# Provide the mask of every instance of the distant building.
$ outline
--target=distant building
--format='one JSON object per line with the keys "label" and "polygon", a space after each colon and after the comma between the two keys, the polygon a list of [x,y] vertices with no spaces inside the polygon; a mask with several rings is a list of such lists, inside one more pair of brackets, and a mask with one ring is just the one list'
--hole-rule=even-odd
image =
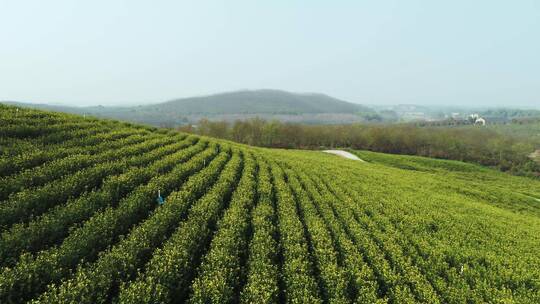
{"label": "distant building", "polygon": [[474,123],[476,125],[480,125],[485,126],[486,124],[486,120],[484,118],[480,117],[476,118],[476,119]]}
{"label": "distant building", "polygon": [[479,114],[476,113],[474,114],[469,115],[469,116],[472,121],[476,121],[477,119],[481,118]]}
{"label": "distant building", "polygon": [[477,113],[473,113],[475,114],[470,114],[468,117],[468,121],[473,124],[476,125],[480,125],[485,126],[486,124],[486,119],[482,117]]}

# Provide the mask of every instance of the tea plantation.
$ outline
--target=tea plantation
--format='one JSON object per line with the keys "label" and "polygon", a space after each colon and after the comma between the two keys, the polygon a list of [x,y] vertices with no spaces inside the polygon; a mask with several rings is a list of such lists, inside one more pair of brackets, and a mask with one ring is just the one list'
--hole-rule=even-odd
{"label": "tea plantation", "polygon": [[263,149],[156,128],[80,116],[0,106],[0,303],[470,303],[540,303],[540,182],[460,162],[354,151],[365,163],[315,151]]}

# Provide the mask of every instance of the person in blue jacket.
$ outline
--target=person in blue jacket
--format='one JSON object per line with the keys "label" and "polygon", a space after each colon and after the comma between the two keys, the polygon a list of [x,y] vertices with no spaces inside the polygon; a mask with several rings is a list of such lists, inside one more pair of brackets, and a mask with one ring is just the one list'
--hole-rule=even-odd
{"label": "person in blue jacket", "polygon": [[160,190],[158,190],[158,193],[157,202],[159,205],[163,205],[164,204],[164,200],[161,196],[160,194]]}

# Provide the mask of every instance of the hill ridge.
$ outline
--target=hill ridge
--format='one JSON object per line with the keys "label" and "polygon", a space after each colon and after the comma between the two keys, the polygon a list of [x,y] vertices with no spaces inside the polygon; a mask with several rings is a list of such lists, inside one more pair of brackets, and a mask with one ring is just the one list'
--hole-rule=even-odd
{"label": "hill ridge", "polygon": [[14,102],[4,102],[12,105],[78,114],[84,114],[148,124],[156,126],[175,126],[189,124],[194,124],[203,119],[234,121],[234,120],[258,117],[266,119],[277,119],[282,121],[331,123],[346,122],[359,122],[364,120],[362,114],[375,112],[369,108],[361,105],[348,102],[319,93],[293,93],[285,91],[272,89],[262,89],[260,90],[243,90],[174,99],[159,103],[134,106],[102,106],[74,107],[59,105],[33,104]]}
{"label": "hill ridge", "polygon": [[172,107],[178,107],[185,113],[198,113],[224,114],[247,113],[354,113],[361,110],[367,110],[366,107],[341,100],[322,93],[294,93],[286,91],[274,89],[258,89],[256,90],[240,90],[193,97],[182,98],[170,100],[156,105],[150,105],[144,106],[149,108],[156,107],[165,107],[169,109]]}

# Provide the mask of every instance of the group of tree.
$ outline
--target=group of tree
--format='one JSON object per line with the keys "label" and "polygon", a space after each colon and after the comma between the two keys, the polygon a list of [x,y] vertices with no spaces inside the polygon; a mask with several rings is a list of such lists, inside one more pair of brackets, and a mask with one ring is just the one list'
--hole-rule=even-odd
{"label": "group of tree", "polygon": [[179,128],[182,131],[226,139],[246,144],[265,147],[306,149],[345,148],[357,149],[388,153],[414,155],[471,162],[500,169],[514,174],[540,177],[540,164],[530,158],[531,153],[540,148],[539,143],[519,137],[501,133],[489,128],[423,127],[410,124],[377,125],[361,124],[335,125],[312,125],[288,123],[276,121],[269,121],[256,118],[247,120],[232,122],[217,122],[202,120],[195,126],[184,126]]}

